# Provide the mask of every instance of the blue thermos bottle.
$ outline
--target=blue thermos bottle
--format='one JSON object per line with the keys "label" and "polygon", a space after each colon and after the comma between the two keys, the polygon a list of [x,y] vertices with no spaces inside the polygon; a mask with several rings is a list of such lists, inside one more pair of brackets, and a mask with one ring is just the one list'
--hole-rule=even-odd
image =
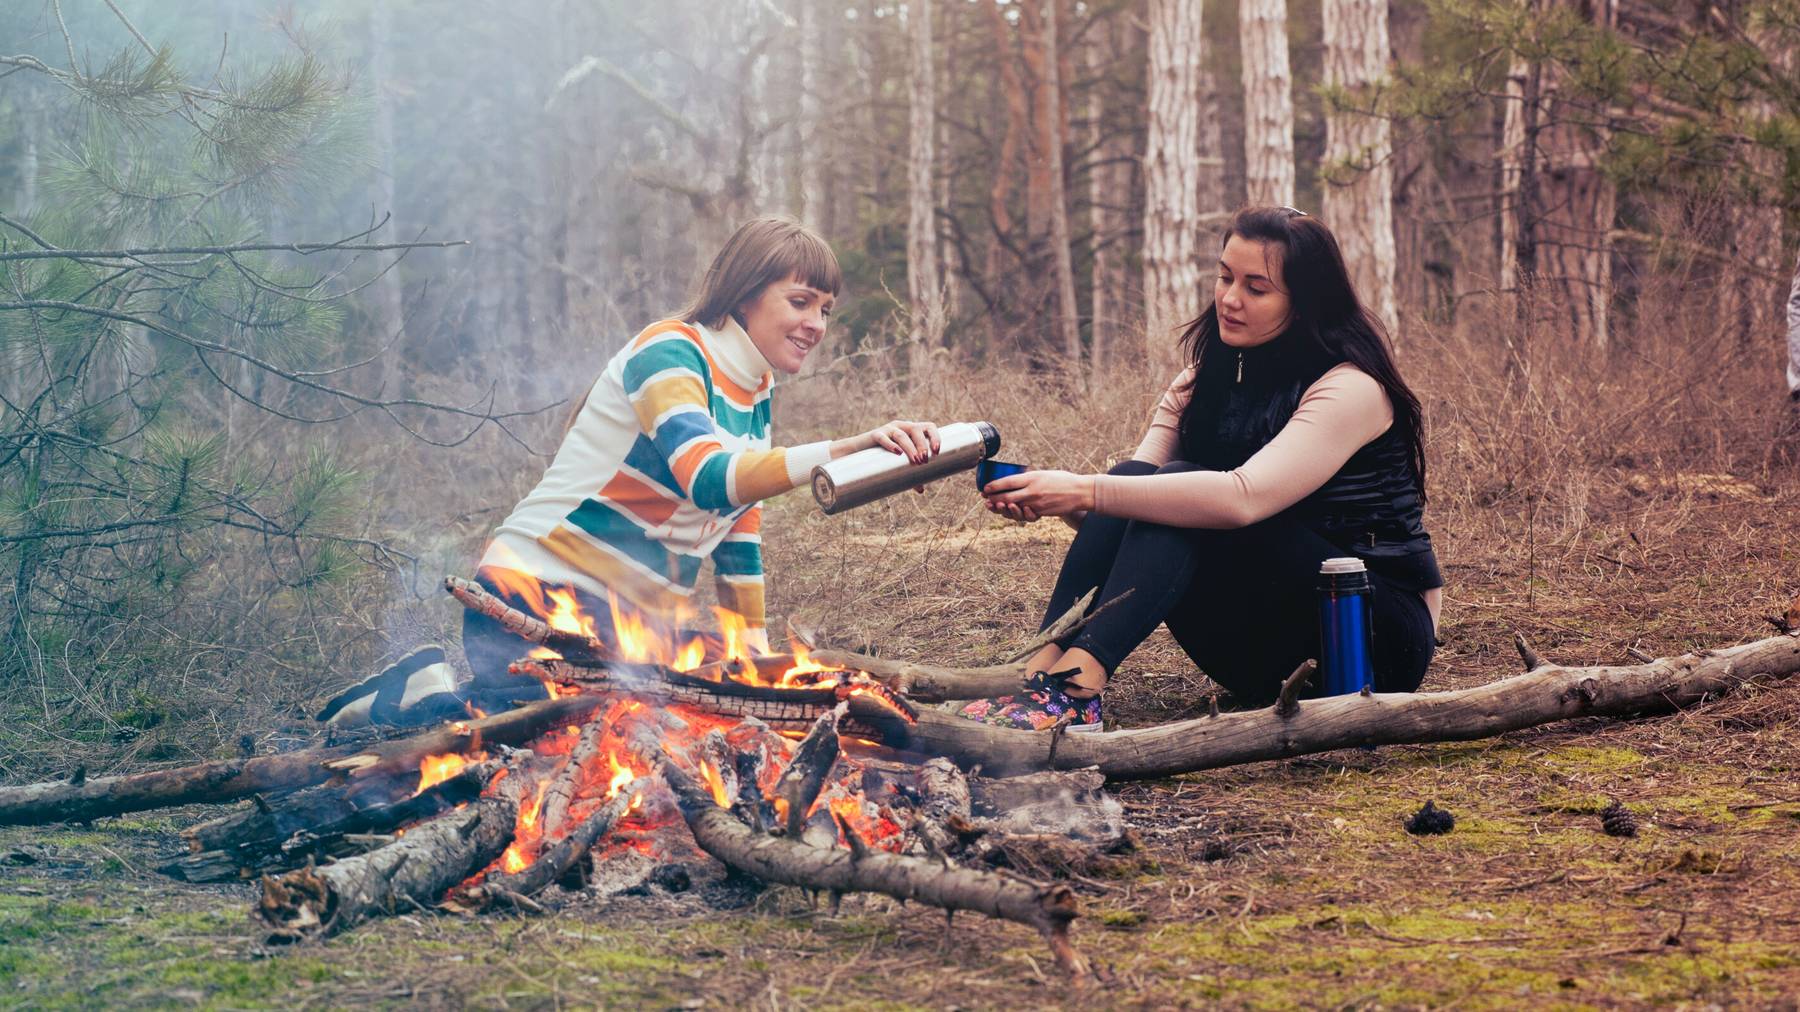
{"label": "blue thermos bottle", "polygon": [[1372,588],[1364,562],[1357,558],[1330,558],[1321,563],[1319,582],[1320,658],[1322,694],[1327,696],[1357,693],[1374,684],[1372,656]]}

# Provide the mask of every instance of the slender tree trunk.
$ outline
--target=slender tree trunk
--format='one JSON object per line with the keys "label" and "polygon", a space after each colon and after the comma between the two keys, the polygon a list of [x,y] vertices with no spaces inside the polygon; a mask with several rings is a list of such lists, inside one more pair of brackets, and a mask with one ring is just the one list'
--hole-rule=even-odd
{"label": "slender tree trunk", "polygon": [[[375,171],[369,194],[375,220],[391,215],[385,234],[400,240],[396,202],[395,128],[392,35],[392,3],[376,1],[369,10],[370,78],[374,108],[372,125]],[[376,343],[383,348],[372,375],[384,396],[398,396],[397,382],[403,371],[400,364],[404,354],[404,298],[399,264],[385,274],[371,291]]]}
{"label": "slender tree trunk", "polygon": [[[1744,266],[1727,274],[1725,323],[1735,332],[1740,347],[1746,349],[1781,329],[1780,310],[1782,299],[1779,280],[1784,266],[1780,196],[1784,163],[1780,151],[1751,141],[1743,145],[1744,184],[1738,194],[1733,194],[1728,234],[1734,246],[1735,260]],[[1767,57],[1777,78],[1792,80],[1793,70],[1792,53],[1781,51],[1782,35],[1764,25],[1749,29],[1750,42]],[[1780,118],[1779,107],[1767,92],[1759,91],[1744,103],[1751,130],[1763,133]]]}
{"label": "slender tree trunk", "polygon": [[1247,201],[1251,204],[1291,205],[1294,199],[1295,174],[1293,136],[1294,117],[1288,48],[1286,0],[1239,0],[1239,10],[1243,84],[1245,95],[1245,136]]}
{"label": "slender tree trunk", "polygon": [[1006,246],[1018,242],[1011,201],[1025,167],[1021,139],[1029,128],[1029,112],[1025,84],[1014,56],[1011,31],[997,5],[983,4],[992,37],[992,50],[998,73],[1005,123],[988,197],[989,216],[993,230],[988,247],[984,275],[997,305],[991,319],[990,348],[1001,349],[1015,342],[1020,306],[1030,303],[1014,293],[1006,262]]}
{"label": "slender tree trunk", "polygon": [[1143,252],[1147,359],[1157,373],[1168,372],[1176,360],[1173,330],[1192,308],[1200,276],[1196,243],[1200,184],[1199,143],[1201,100],[1200,82],[1205,50],[1201,5],[1190,0],[1151,0],[1148,66],[1148,118],[1144,161],[1145,205]]}
{"label": "slender tree trunk", "polygon": [[1058,39],[1059,9],[1063,0],[1049,0],[1045,7],[1042,40],[1046,76],[1042,88],[1042,102],[1050,182],[1049,205],[1049,239],[1054,267],[1062,355],[1067,363],[1077,370],[1081,361],[1080,331],[1071,255],[1063,152],[1066,133],[1062,88],[1062,62]]}
{"label": "slender tree trunk", "polygon": [[1090,279],[1090,375],[1098,377],[1104,368],[1108,349],[1115,339],[1116,320],[1119,310],[1116,300],[1116,287],[1120,258],[1115,243],[1115,203],[1123,196],[1111,186],[1114,179],[1105,87],[1108,69],[1117,51],[1111,43],[1111,25],[1093,25],[1083,48],[1090,84],[1087,110],[1088,114],[1087,145],[1095,161],[1088,175],[1090,228],[1092,233],[1092,269]]}
{"label": "slender tree trunk", "polygon": [[942,286],[939,271],[934,199],[935,88],[933,66],[932,0],[911,0],[908,7],[910,127],[907,253],[913,367],[916,372],[941,342],[944,324]]}
{"label": "slender tree trunk", "polygon": [[828,237],[833,234],[828,214],[823,171],[827,160],[821,156],[821,123],[820,104],[821,66],[825,59],[823,21],[825,14],[815,0],[795,0],[799,29],[799,91],[797,132],[800,154],[799,158],[800,218]]}
{"label": "slender tree trunk", "polygon": [[[1537,213],[1539,296],[1536,300],[1553,332],[1594,351],[1604,350],[1608,340],[1612,261],[1611,233],[1616,213],[1616,188],[1599,166],[1611,137],[1603,121],[1605,113],[1571,99],[1562,84],[1570,72],[1557,64],[1542,70],[1539,101],[1544,122],[1534,150],[1542,154],[1544,171],[1536,180],[1540,201],[1528,207]],[[1590,9],[1596,25],[1609,30],[1613,25],[1616,0],[1595,0]]]}
{"label": "slender tree trunk", "polygon": [[1397,323],[1390,130],[1389,121],[1372,108],[1373,93],[1386,77],[1390,50],[1387,20],[1387,0],[1324,0],[1322,7],[1325,48],[1325,83],[1343,90],[1342,99],[1352,107],[1327,106],[1326,174],[1322,212],[1338,238],[1352,279],[1365,303],[1394,335]]}

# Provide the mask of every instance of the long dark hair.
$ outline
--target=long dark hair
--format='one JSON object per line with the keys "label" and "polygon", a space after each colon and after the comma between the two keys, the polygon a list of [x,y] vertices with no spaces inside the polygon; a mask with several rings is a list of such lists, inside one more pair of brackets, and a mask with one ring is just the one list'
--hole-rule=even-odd
{"label": "long dark hair", "polygon": [[[1258,359],[1258,366],[1292,377],[1317,376],[1337,364],[1349,362],[1376,380],[1389,398],[1399,433],[1406,440],[1420,495],[1424,499],[1425,470],[1422,410],[1418,399],[1399,374],[1385,327],[1358,299],[1334,235],[1319,219],[1287,207],[1247,207],[1235,213],[1221,238],[1221,249],[1234,236],[1247,241],[1266,244],[1279,252],[1283,285],[1289,296],[1292,316],[1282,333],[1273,340],[1244,354]],[[1185,355],[1195,367],[1188,408],[1182,420],[1184,435],[1203,412],[1214,411],[1232,374],[1237,352],[1221,340],[1216,306],[1210,306],[1186,326],[1180,339]]]}

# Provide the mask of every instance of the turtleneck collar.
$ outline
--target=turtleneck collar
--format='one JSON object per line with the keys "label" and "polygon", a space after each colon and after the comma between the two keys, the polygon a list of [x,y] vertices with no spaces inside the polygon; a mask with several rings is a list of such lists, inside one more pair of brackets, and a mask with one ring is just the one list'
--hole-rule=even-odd
{"label": "turtleneck collar", "polygon": [[734,317],[728,315],[721,327],[714,329],[701,324],[696,325],[716,366],[724,371],[733,382],[749,390],[759,390],[773,385],[773,368],[754,344],[747,333]]}

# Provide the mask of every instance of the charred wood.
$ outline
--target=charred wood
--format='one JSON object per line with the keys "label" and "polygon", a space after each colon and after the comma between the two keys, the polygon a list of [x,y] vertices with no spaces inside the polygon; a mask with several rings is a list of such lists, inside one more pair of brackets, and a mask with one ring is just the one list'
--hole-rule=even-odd
{"label": "charred wood", "polygon": [[500,857],[512,839],[519,806],[509,797],[487,797],[413,828],[393,844],[325,866],[299,869],[277,878],[265,876],[255,913],[268,930],[270,943],[289,942],[336,934],[372,917],[436,903],[448,890]]}
{"label": "charred wood", "polygon": [[1064,736],[1053,752],[1051,734],[992,727],[938,711],[922,710],[916,723],[905,727],[906,740],[890,739],[887,744],[951,758],[963,765],[1003,774],[1057,768],[1095,767],[1109,780],[1143,780],[1243,763],[1297,756],[1355,746],[1469,740],[1577,717],[1649,715],[1679,709],[1721,696],[1749,682],[1786,678],[1800,672],[1800,638],[1778,636],[1717,651],[1704,651],[1632,666],[1564,667],[1544,664],[1527,673],[1469,689],[1430,693],[1378,693],[1299,701],[1292,715],[1282,716],[1274,707],[1196,719],[1150,728]]}
{"label": "charred wood", "polygon": [[796,839],[800,837],[807,817],[840,753],[840,745],[837,724],[848,708],[847,703],[841,705],[820,716],[801,744],[777,784],[774,794],[786,803],[786,831],[788,836]]}
{"label": "charred wood", "polygon": [[637,790],[643,782],[639,781],[621,788],[617,796],[606,802],[579,823],[564,837],[542,850],[532,864],[519,873],[491,872],[482,883],[471,891],[471,896],[487,906],[497,901],[512,901],[514,897],[532,897],[564,877],[637,802]]}
{"label": "charred wood", "polygon": [[[780,883],[828,893],[877,892],[903,900],[913,900],[950,911],[969,910],[1035,927],[1048,942],[1059,967],[1077,980],[1087,978],[1087,963],[1070,942],[1070,924],[1078,914],[1078,902],[1067,885],[1043,885],[1021,878],[866,849],[820,848],[790,838],[759,835],[714,803],[708,792],[671,763],[663,767],[663,776],[674,791],[683,815],[699,847],[728,866],[767,882]],[[852,832],[846,836],[860,846],[860,839]]]}

